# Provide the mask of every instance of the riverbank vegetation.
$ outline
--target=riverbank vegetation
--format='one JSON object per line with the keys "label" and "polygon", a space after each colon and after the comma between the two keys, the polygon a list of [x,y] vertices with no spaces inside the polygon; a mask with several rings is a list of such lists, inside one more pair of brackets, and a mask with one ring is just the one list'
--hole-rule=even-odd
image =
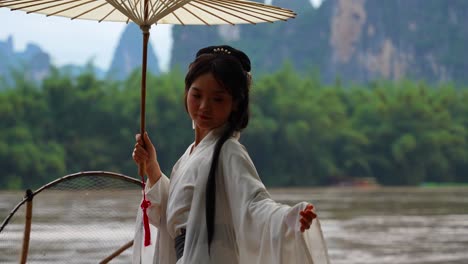
{"label": "riverbank vegetation", "polygon": [[[364,85],[341,84],[339,80],[332,84],[323,84],[316,73],[306,77],[297,75],[293,69],[286,65],[281,70],[271,74],[255,77],[252,92],[251,122],[240,139],[248,149],[264,182],[270,186],[304,186],[336,184],[362,178],[373,178],[381,185],[418,185],[425,183],[468,182],[468,87],[457,87],[451,83],[430,84],[411,80],[389,81],[377,81]],[[15,73],[15,85],[0,84],[0,189],[35,188],[65,174],[89,170],[104,170],[118,172],[137,177],[137,169],[131,158],[135,135],[139,129],[140,77],[138,71],[122,82],[97,79],[91,70],[75,78],[56,70],[41,83],[28,82],[20,72]],[[184,75],[182,71],[173,70],[160,76],[149,76],[147,83],[147,129],[157,147],[163,170],[169,175],[172,166],[193,139],[191,124],[183,105]]]}

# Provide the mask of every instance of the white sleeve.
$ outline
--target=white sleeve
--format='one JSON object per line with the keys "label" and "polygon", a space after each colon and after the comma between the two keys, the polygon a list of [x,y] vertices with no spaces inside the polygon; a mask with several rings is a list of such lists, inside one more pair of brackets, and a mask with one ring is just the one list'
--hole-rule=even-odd
{"label": "white sleeve", "polygon": [[151,241],[152,245],[147,247],[142,246],[144,238],[142,210],[140,207],[137,215],[136,227],[133,250],[133,256],[132,263],[136,264],[145,263],[175,263],[176,261],[174,242],[170,237],[167,231],[166,218],[167,203],[170,180],[163,174],[159,180],[150,188],[145,188],[145,192],[147,199],[151,204],[147,211],[150,223],[156,228],[151,228],[151,232],[152,236]]}
{"label": "white sleeve", "polygon": [[304,209],[307,203],[303,202],[292,207],[287,205],[280,204],[272,200],[269,194],[260,179],[251,159],[241,145],[227,141],[228,146],[223,147],[222,155],[220,159],[222,173],[226,184],[225,189],[232,213],[233,221],[239,247],[240,263],[295,263],[299,264],[310,263],[329,263],[327,251],[318,220],[315,220],[310,229],[303,233],[300,231],[299,212]]}
{"label": "white sleeve", "polygon": [[168,197],[170,180],[163,173],[159,180],[150,188],[148,188],[148,181],[145,190],[145,192],[147,199],[151,204],[147,210],[147,212],[150,223],[159,228],[161,221],[161,214],[165,214],[165,211]]}

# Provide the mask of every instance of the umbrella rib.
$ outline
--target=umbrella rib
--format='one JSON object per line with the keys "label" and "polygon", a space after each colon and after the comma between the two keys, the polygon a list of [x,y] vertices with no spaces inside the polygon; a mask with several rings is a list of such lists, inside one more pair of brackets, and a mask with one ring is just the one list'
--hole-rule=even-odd
{"label": "umbrella rib", "polygon": [[0,3],[7,3],[16,2],[20,2],[22,1],[14,0],[0,0]]}
{"label": "umbrella rib", "polygon": [[[32,4],[30,5],[22,6],[10,9],[13,11],[19,10],[23,8],[27,8],[31,7],[40,6],[46,4],[57,2],[56,0],[52,0],[48,1],[39,3]],[[74,1],[72,0],[71,1],[63,3],[60,3],[53,6],[51,7],[55,7],[60,5],[72,3]],[[36,2],[38,1],[27,1],[29,2],[25,2],[25,3]],[[34,12],[36,11],[30,11],[26,13]],[[43,9],[39,9],[38,11],[42,10]],[[45,7],[48,8],[50,7]]]}
{"label": "umbrella rib", "polygon": [[1,2],[0,7],[7,7],[13,5],[28,3],[33,2],[37,2],[37,0],[23,1],[25,0],[6,0],[4,1],[0,0],[0,4]]}
{"label": "umbrella rib", "polygon": [[[13,11],[20,9],[25,8],[33,7],[51,3],[56,2],[56,0],[52,1],[42,1],[41,3],[37,3],[38,2],[37,0],[23,1],[11,0],[7,2],[21,2],[15,5],[21,4],[36,3],[30,5],[22,6],[16,8],[10,9]],[[50,8],[68,4],[75,2],[80,2],[75,0],[73,1],[63,2],[56,5],[46,7],[37,9],[38,10],[31,11],[27,11],[28,14],[34,12],[36,12],[44,10]],[[76,16],[71,18],[72,20],[78,18],[83,15],[99,8],[107,4],[105,1],[104,3],[94,8],[84,12]],[[104,20],[116,10],[115,6],[112,6],[115,8],[112,10],[98,21],[98,22],[102,22]],[[91,1],[83,3],[82,3],[76,6],[71,7],[70,9],[81,5],[85,5],[90,3]],[[62,10],[61,10],[56,13],[47,15],[48,16],[49,16],[68,10],[66,9]],[[0,7],[4,7],[1,4]],[[128,19],[127,22],[128,24]]]}
{"label": "umbrella rib", "polygon": [[[175,12],[174,10],[173,14],[177,20],[178,20],[181,25],[185,25],[185,24],[179,17]],[[182,9],[186,10],[183,6]]]}
{"label": "umbrella rib", "polygon": [[111,4],[121,12],[126,15],[130,20],[132,16],[135,20],[141,20],[141,17],[138,16],[138,12],[136,9],[136,3],[135,6],[133,6],[131,4],[127,4],[125,0],[119,1],[109,0],[107,1]]}
{"label": "umbrella rib", "polygon": [[[166,1],[162,0],[158,2],[161,4],[157,6],[159,7],[155,10],[154,14],[158,14],[163,11],[171,9],[171,12],[175,10],[176,8],[174,9],[175,6],[180,4],[180,2],[184,2],[184,0],[168,1]],[[167,2],[170,2],[170,4],[167,4]]]}
{"label": "umbrella rib", "polygon": [[168,6],[164,0],[160,0],[162,1],[157,1],[152,10],[152,13],[155,14],[156,14],[162,10],[163,8]]}
{"label": "umbrella rib", "polygon": [[[139,15],[141,15],[141,19],[142,23],[140,24],[147,24],[148,17],[145,18],[145,11],[144,7],[145,3],[145,0],[137,0],[135,3],[135,8],[136,8]],[[140,5],[140,7],[138,10],[138,5]],[[151,2],[150,0],[149,2]]]}
{"label": "umbrella rib", "polygon": [[[185,24],[179,17],[176,13],[175,11],[176,11],[175,9],[172,13],[177,20],[178,20],[181,25],[185,25]],[[182,6],[181,8],[185,10],[187,10]],[[164,1],[159,1],[162,2]]]}
{"label": "umbrella rib", "polygon": [[[95,2],[95,0],[89,0],[89,1],[82,3],[84,4],[80,4],[67,8],[63,9],[51,14],[47,14],[46,16],[49,16],[56,15],[62,12],[67,11],[76,7],[86,5],[86,4]],[[72,2],[74,2],[73,0]]]}
{"label": "umbrella rib", "polygon": [[152,20],[154,21],[158,21],[160,19],[164,17],[181,7],[189,3],[192,0],[177,0],[173,2],[175,3],[174,4],[169,6],[170,8],[163,9],[161,13],[155,14],[155,15]]}
{"label": "umbrella rib", "polygon": [[[151,11],[152,14],[155,15],[159,14],[159,12],[164,11],[162,10],[171,8],[179,3],[181,0],[172,1],[158,0],[160,1],[155,1],[155,3],[152,8]],[[152,16],[153,18],[156,16]],[[169,1],[169,5],[168,3]]]}
{"label": "umbrella rib", "polygon": [[115,8],[118,10],[128,18],[127,20],[127,24],[130,20],[137,22],[136,21],[140,20],[136,15],[135,17],[135,13],[131,10],[132,8],[122,1],[106,0],[109,3]]}
{"label": "umbrella rib", "polygon": [[[231,25],[235,25],[235,24],[215,14],[202,8],[198,6],[193,4],[194,3],[188,3],[192,6],[209,14],[227,23]],[[256,24],[255,23],[248,21],[244,19],[240,18],[240,19],[248,22],[252,24]]]}
{"label": "umbrella rib", "polygon": [[147,21],[144,21],[148,24],[152,24],[154,23],[150,23],[150,22],[154,16],[155,12],[159,9],[156,7],[160,5],[156,4],[159,2],[157,1],[156,0],[153,4],[153,1],[149,1],[150,5],[148,12],[148,16]]}
{"label": "umbrella rib", "polygon": [[[236,9],[241,10],[248,10],[252,12],[263,16],[267,16],[275,19],[286,20],[284,17],[288,17],[284,11],[288,11],[289,15],[295,15],[295,13],[289,10],[285,9],[280,9],[284,12],[280,12],[277,7],[264,5],[263,6],[246,4],[244,3],[234,4],[235,1],[229,1],[213,0],[209,2],[216,2],[222,5],[226,6],[230,6]],[[256,9],[248,9],[249,7],[254,8]],[[199,0],[202,1],[204,0]],[[279,16],[274,16],[277,15]]]}
{"label": "umbrella rib", "polygon": [[[165,9],[169,9],[173,7],[174,5],[178,3],[177,1],[173,1],[171,2],[176,3],[172,5],[171,6],[167,4],[167,1],[162,0],[158,2],[160,3],[155,10],[152,10],[152,14],[155,16],[152,16],[152,23],[155,23],[158,19],[156,15],[161,11]],[[179,24],[180,22],[183,26],[184,24],[177,15],[173,12],[173,14],[179,22]],[[157,19],[154,19],[155,18]]]}
{"label": "umbrella rib", "polygon": [[98,20],[99,23],[103,21],[104,20],[109,16],[116,10],[117,10],[114,6],[114,9],[110,11],[107,15],[105,15],[102,19]]}
{"label": "umbrella rib", "polygon": [[[73,0],[70,1],[59,3],[55,5],[42,7],[38,9],[25,12],[28,14],[48,9],[66,5],[72,3],[77,2]],[[39,7],[39,6],[50,3],[56,2],[58,1],[53,0],[51,1],[49,1],[33,5],[23,6],[18,8],[12,9],[10,10],[17,10],[21,8],[25,8],[37,6]],[[46,16],[55,15],[55,14],[64,11],[62,10],[52,14],[46,14]],[[83,4],[80,4],[76,6],[79,6]],[[71,8],[67,8],[66,10],[69,9]],[[89,1],[91,2],[93,0]]]}
{"label": "umbrella rib", "polygon": [[[184,26],[186,25],[179,17],[175,12],[172,12],[172,15],[177,19],[180,24],[180,25]],[[182,7],[181,7],[181,9],[186,9]],[[155,23],[157,22],[152,22]]]}
{"label": "umbrella rib", "polygon": [[129,18],[131,17],[135,18],[135,14],[131,5],[130,5],[125,1],[124,0],[120,1],[109,0],[106,2],[108,2],[122,13]]}
{"label": "umbrella rib", "polygon": [[[252,24],[256,24],[255,23],[239,16],[225,11],[223,9],[219,9],[218,6],[210,4],[209,5],[207,1],[205,4],[206,5],[221,12],[223,12],[232,16],[234,16],[238,18],[248,22]],[[256,18],[263,21],[272,23],[273,21],[268,20],[245,12],[228,7],[224,6],[226,9],[240,13],[246,15]],[[200,3],[204,2],[195,0],[195,2]]]}
{"label": "umbrella rib", "polygon": [[[131,9],[135,17],[137,17],[139,20],[140,21],[139,24],[143,24],[144,22],[144,11],[142,12],[140,7],[139,9],[139,6],[142,1],[139,0],[135,1],[128,0],[126,1],[130,3],[129,6]],[[133,4],[133,5],[131,4],[132,2]]]}
{"label": "umbrella rib", "polygon": [[108,3],[106,2],[105,2],[100,5],[86,11],[76,16],[71,18],[73,20],[80,17],[81,16],[90,12],[94,11],[99,8],[100,8]]}
{"label": "umbrella rib", "polygon": [[210,26],[210,24],[208,23],[200,17],[191,11],[187,9],[184,7],[182,7],[182,8],[195,17],[204,23],[205,25]]}
{"label": "umbrella rib", "polygon": [[[227,12],[214,6],[208,4],[205,6],[207,6],[221,12],[225,13],[229,15],[237,18],[251,24],[256,24],[256,23],[240,16],[230,13]],[[219,18],[220,19],[224,21],[229,23],[229,24],[233,25],[235,24],[209,11],[205,10],[200,7],[195,6],[193,3],[189,3],[193,6],[198,8],[206,12],[207,13]],[[202,5],[204,5],[203,4],[197,1],[193,1]],[[265,21],[267,20],[262,19],[260,19]],[[266,21],[268,22],[270,22],[271,21]]]}
{"label": "umbrella rib", "polygon": [[23,0],[8,0],[4,1],[0,0],[0,4],[1,2],[0,7],[7,7],[13,5],[24,4],[34,2],[39,2],[36,0],[25,1]]}
{"label": "umbrella rib", "polygon": [[164,4],[164,1],[156,1],[154,5],[152,6],[151,10],[151,14],[156,14],[162,9],[160,8],[164,8],[164,6],[168,6]]}
{"label": "umbrella rib", "polygon": [[[223,3],[223,7],[229,10],[253,17],[266,22],[273,23],[273,21],[259,16],[254,15],[253,13],[257,13],[256,10],[248,9],[241,9],[227,5],[227,6],[222,1],[218,1],[218,3]],[[224,12],[230,15],[235,16],[242,19],[242,17],[233,14],[225,11],[218,8],[219,4],[218,6],[212,4],[208,4],[208,1],[204,1],[194,0],[197,2],[206,2],[205,5],[209,6],[214,9]],[[283,18],[281,18],[269,15],[262,14],[262,15],[275,19],[286,20]],[[245,10],[250,11],[252,11],[252,13],[245,12]],[[249,21],[249,22],[253,24],[253,23]]]}
{"label": "umbrella rib", "polygon": [[254,6],[258,8],[271,11],[272,10],[283,11],[283,12],[285,11],[289,13],[294,13],[294,12],[288,9],[282,8],[277,6],[269,5],[264,4],[256,2],[251,2],[239,0],[223,0],[226,2],[230,2],[233,4],[247,6]]}
{"label": "umbrella rib", "polygon": [[153,1],[150,1],[150,7],[151,7],[149,11],[151,17],[153,17],[153,15],[157,9],[157,8],[159,1],[154,1],[154,4]]}
{"label": "umbrella rib", "polygon": [[161,9],[161,8],[165,8],[163,7],[168,5],[167,4],[166,5],[164,0],[159,0],[161,1],[156,1],[156,5],[155,3],[154,8],[152,11],[153,15],[154,14],[158,13]]}

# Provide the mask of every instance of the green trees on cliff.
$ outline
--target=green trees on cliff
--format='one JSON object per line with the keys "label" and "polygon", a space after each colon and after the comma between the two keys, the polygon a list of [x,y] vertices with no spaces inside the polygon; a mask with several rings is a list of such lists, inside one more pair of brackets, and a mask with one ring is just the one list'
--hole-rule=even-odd
{"label": "green trees on cliff", "polygon": [[[396,82],[380,81],[365,85],[342,87],[338,81],[335,85],[324,85],[314,73],[309,77],[298,76],[291,67],[285,66],[282,70],[268,75],[256,76],[252,90],[252,114],[250,124],[240,139],[248,149],[263,180],[269,185],[314,185],[331,184],[363,177],[375,177],[379,183],[387,185],[416,185],[426,182],[468,182],[468,89],[450,84],[429,85],[421,82],[404,80]],[[108,170],[136,176],[137,170],[131,158],[135,134],[139,131],[140,76],[137,72],[124,81],[112,82],[97,79],[90,71],[74,79],[57,71],[38,85],[24,81],[20,73],[16,73],[16,86],[0,88],[0,189],[35,188],[65,174],[88,170]],[[147,129],[156,145],[163,170],[169,174],[173,164],[193,139],[191,124],[183,105],[184,76],[182,72],[174,70],[159,77],[149,76],[147,98]]]}

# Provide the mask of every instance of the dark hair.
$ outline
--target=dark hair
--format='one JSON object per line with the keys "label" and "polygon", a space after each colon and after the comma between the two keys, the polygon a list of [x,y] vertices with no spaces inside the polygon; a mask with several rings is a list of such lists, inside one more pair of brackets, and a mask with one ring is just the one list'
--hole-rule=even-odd
{"label": "dark hair", "polygon": [[230,93],[237,108],[230,115],[226,128],[216,143],[213,153],[211,165],[206,186],[206,198],[205,202],[206,206],[206,218],[208,238],[208,248],[210,254],[210,246],[214,236],[214,224],[216,203],[215,199],[216,189],[216,169],[218,165],[220,151],[224,143],[237,131],[239,132],[247,126],[249,119],[249,91],[251,82],[250,71],[250,61],[247,55],[243,52],[226,45],[221,46],[212,46],[204,48],[198,51],[195,60],[190,64],[188,72],[185,79],[185,106],[187,110],[187,102],[186,97],[192,83],[199,77],[204,74],[211,73],[217,82]]}

